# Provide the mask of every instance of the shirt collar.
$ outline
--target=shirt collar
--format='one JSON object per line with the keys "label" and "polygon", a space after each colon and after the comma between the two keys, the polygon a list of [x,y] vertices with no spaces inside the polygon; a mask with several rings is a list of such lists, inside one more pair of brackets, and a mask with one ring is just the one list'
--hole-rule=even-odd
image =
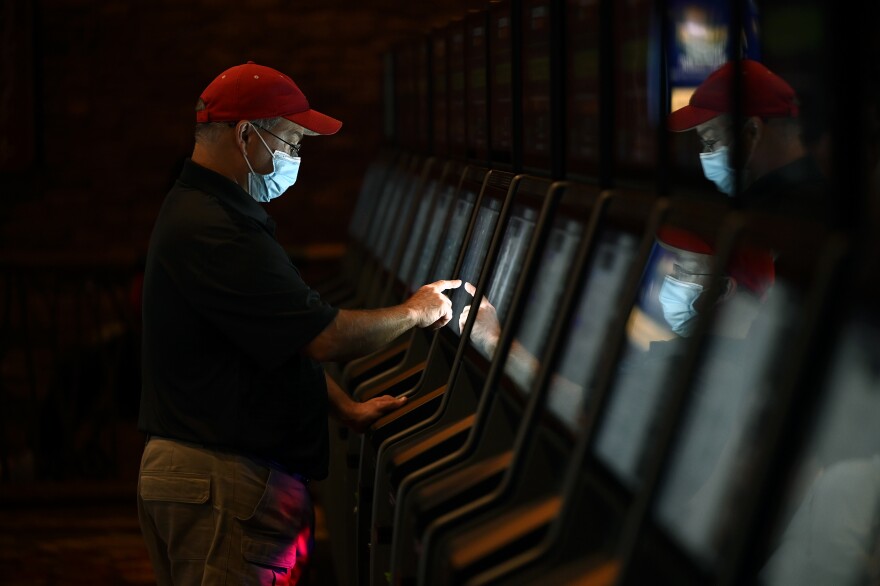
{"label": "shirt collar", "polygon": [[214,196],[238,212],[257,221],[268,229],[270,233],[274,234],[276,224],[263,207],[252,198],[247,192],[234,182],[222,175],[198,164],[187,158],[184,163],[180,176],[180,181]]}

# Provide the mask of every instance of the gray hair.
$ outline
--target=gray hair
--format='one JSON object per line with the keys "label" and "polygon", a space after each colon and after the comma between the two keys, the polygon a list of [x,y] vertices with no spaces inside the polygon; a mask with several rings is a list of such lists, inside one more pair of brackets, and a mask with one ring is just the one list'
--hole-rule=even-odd
{"label": "gray hair", "polygon": [[[223,132],[237,123],[232,122],[208,122],[204,123],[197,123],[195,126],[195,141],[198,143],[211,143],[218,139]],[[281,117],[274,117],[249,120],[254,125],[266,129],[272,129],[281,119]],[[195,109],[197,112],[205,109],[205,105],[202,99],[199,99]]]}

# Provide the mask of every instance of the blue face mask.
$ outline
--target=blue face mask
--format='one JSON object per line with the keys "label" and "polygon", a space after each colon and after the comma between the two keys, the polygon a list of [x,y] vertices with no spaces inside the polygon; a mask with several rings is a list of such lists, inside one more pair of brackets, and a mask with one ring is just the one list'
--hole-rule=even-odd
{"label": "blue face mask", "polygon": [[246,153],[244,157],[250,170],[248,177],[250,195],[258,202],[266,203],[278,197],[296,182],[301,161],[301,157],[293,157],[286,153],[276,150],[272,152],[258,131],[254,131],[272,155],[273,161],[273,172],[266,175],[259,174],[254,171],[247,158]]}
{"label": "blue face mask", "polygon": [[732,197],[734,190],[734,170],[730,167],[728,147],[724,146],[712,152],[704,153],[699,154],[702,167],[706,178],[715,183],[718,190]]}
{"label": "blue face mask", "polygon": [[666,276],[659,292],[658,297],[662,307],[664,317],[674,333],[680,336],[687,337],[692,333],[698,313],[694,307],[694,303],[703,291],[703,285],[681,281],[670,276]]}

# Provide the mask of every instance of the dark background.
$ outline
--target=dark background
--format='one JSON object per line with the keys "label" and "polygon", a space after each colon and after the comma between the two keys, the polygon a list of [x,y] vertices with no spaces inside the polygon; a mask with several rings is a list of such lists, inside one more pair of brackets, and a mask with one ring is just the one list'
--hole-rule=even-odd
{"label": "dark background", "polygon": [[486,2],[453,0],[427,2],[315,0],[165,0],[146,2],[78,0],[6,0],[0,9],[0,390],[0,492],[36,482],[135,478],[142,439],[135,426],[139,386],[139,272],[157,211],[182,162],[192,152],[196,100],[204,87],[226,68],[252,60],[290,74],[316,109],[344,121],[338,135],[306,139],[298,185],[267,208],[278,224],[277,236],[308,278],[323,276],[345,247],[347,229],[365,169],[387,141],[383,117],[385,56],[400,42],[415,38]]}
{"label": "dark background", "polygon": [[295,191],[268,207],[279,224],[279,238],[289,247],[342,241],[364,170],[383,140],[382,101],[382,55],[396,43],[467,12],[467,1],[402,2],[398,0],[341,1],[239,0],[161,0],[146,2],[78,0],[5,0],[0,15],[0,84],[0,171],[3,187],[0,245],[5,250],[81,251],[86,254],[138,253],[144,250],[156,211],[182,159],[191,153],[195,103],[202,89],[226,68],[251,60],[286,72],[297,82],[314,107],[345,122],[339,135],[305,142],[301,175]]}

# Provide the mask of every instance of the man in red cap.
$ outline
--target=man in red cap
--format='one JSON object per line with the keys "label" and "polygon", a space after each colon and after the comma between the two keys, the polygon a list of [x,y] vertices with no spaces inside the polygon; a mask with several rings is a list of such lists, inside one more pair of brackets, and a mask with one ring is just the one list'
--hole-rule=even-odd
{"label": "man in red cap", "polygon": [[[671,113],[668,119],[668,128],[676,133],[695,129],[703,145],[700,160],[705,176],[717,186],[718,190],[730,196],[735,195],[737,171],[741,182],[739,196],[745,207],[759,207],[773,212],[828,219],[829,208],[826,192],[826,180],[815,161],[810,157],[802,140],[798,98],[789,84],[757,61],[743,58],[739,65],[741,100],[734,95],[736,70],[733,62],[727,62],[708,76],[692,95],[687,105]],[[742,166],[737,170],[733,158],[735,141],[741,150]],[[741,117],[739,128],[734,128],[736,107]]]}
{"label": "man in red cap", "polygon": [[[703,454],[719,455],[731,430],[735,428],[740,401],[748,394],[742,390],[743,373],[749,365],[751,338],[764,301],[775,281],[773,258],[766,252],[749,249],[737,250],[719,273],[715,265],[717,253],[713,245],[698,233],[669,226],[661,229],[656,236],[657,264],[647,272],[641,290],[659,303],[663,318],[674,335],[671,339],[638,339],[637,328],[632,328],[631,342],[620,361],[610,400],[597,437],[597,450],[622,478],[634,482],[641,479],[645,462],[643,450],[649,445],[651,433],[690,348],[698,342],[706,349],[705,360],[695,373],[692,386],[699,400],[724,406],[712,436],[702,441],[703,452],[693,459],[692,484],[685,488],[696,490],[709,476],[714,462]],[[694,336],[698,322],[709,319],[711,309],[711,319],[705,335],[697,341]],[[718,285],[715,298],[709,297],[712,284]]]}
{"label": "man in red cap", "polygon": [[369,311],[341,310],[327,305],[303,280],[274,235],[275,224],[261,204],[280,196],[295,183],[301,162],[299,153],[302,137],[337,133],[342,123],[315,110],[291,78],[271,68],[250,62],[225,70],[203,91],[198,102],[194,151],[165,200],[154,227],[147,256],[143,289],[143,372],[139,427],[147,436],[137,491],[141,526],[159,584],[295,584],[302,573],[312,541],[313,515],[307,481],[326,477],[328,468],[328,412],[360,431],[404,400],[384,396],[356,404],[326,377],[320,362],[346,359],[374,351],[413,327],[443,327],[451,317],[451,302],[442,291],[460,286],[460,281],[441,281],[423,286],[402,305]]}

